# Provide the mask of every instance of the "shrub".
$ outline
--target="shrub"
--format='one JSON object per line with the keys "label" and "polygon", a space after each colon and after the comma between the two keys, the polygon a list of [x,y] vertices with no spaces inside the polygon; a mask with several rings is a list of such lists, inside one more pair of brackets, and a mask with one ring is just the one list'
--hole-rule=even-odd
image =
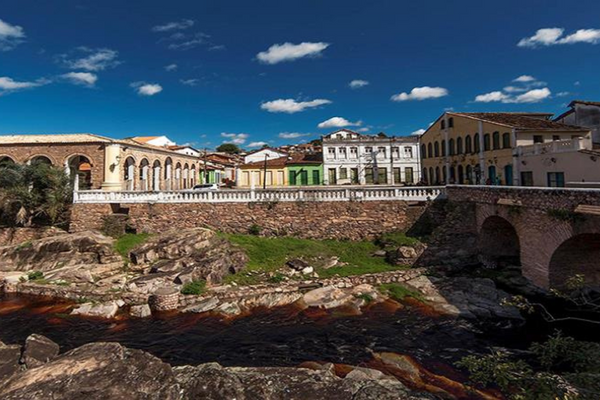
{"label": "shrub", "polygon": [[139,234],[126,234],[117,239],[114,245],[115,250],[127,261],[131,250],[147,241],[151,236],[150,234],[146,233],[141,233]]}
{"label": "shrub", "polygon": [[200,295],[204,293],[206,286],[206,281],[202,280],[197,280],[184,284],[184,285],[181,290],[181,293],[185,295]]}
{"label": "shrub", "polygon": [[411,297],[418,300],[423,300],[422,294],[407,287],[397,283],[389,283],[387,284],[382,284],[379,288],[382,293],[397,301],[401,301],[407,297]]}
{"label": "shrub", "polygon": [[27,274],[30,281],[40,280],[44,278],[43,272],[39,271],[32,271]]}
{"label": "shrub", "polygon": [[274,275],[268,278],[268,281],[271,283],[279,283],[285,280],[285,276],[283,274],[279,273],[275,273]]}
{"label": "shrub", "polygon": [[248,232],[249,234],[257,236],[260,235],[262,229],[259,225],[255,224],[252,224],[248,230]]}

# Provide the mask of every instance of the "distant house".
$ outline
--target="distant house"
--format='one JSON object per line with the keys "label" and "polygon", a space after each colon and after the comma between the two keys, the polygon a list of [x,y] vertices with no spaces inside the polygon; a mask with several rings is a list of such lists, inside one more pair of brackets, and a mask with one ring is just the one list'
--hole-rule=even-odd
{"label": "distant house", "polygon": [[201,154],[200,151],[190,146],[186,145],[170,145],[165,147],[169,148],[167,149],[174,151],[178,153],[196,157],[200,157]]}
{"label": "distant house", "polygon": [[177,144],[165,136],[138,136],[130,138],[138,143],[161,147],[175,146]]}
{"label": "distant house", "polygon": [[244,164],[247,164],[260,161],[265,161],[265,157],[267,160],[271,160],[282,157],[286,157],[288,154],[285,152],[271,148],[263,148],[249,153],[244,156]]}
{"label": "distant house", "polygon": [[324,179],[324,183],[329,185],[344,184],[413,184],[419,182],[420,178],[418,138],[412,137],[391,137],[381,133],[377,135],[365,135],[346,129],[341,129],[322,137]]}
{"label": "distant house", "polygon": [[263,160],[242,164],[244,165],[239,166],[239,179],[236,184],[241,187],[277,187],[286,186],[288,183],[286,175],[286,166],[287,156],[264,160],[264,154],[263,156]]}
{"label": "distant house", "polygon": [[592,133],[592,139],[593,143],[600,145],[600,102],[578,100],[574,100],[568,106],[570,109],[554,119],[555,122],[589,128]]}
{"label": "distant house", "polygon": [[304,186],[321,185],[323,182],[323,156],[321,152],[317,154],[296,154],[288,158],[286,162],[286,167],[288,178],[288,185],[293,186],[299,185]]}

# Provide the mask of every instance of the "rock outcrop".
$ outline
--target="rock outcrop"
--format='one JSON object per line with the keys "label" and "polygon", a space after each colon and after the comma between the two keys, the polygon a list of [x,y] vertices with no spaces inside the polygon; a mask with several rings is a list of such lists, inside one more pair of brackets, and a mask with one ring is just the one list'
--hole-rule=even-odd
{"label": "rock outcrop", "polygon": [[4,359],[8,359],[10,368],[0,369],[0,398],[5,400],[40,399],[84,400],[116,399],[139,400],[190,400],[194,399],[215,400],[229,399],[248,400],[298,400],[322,398],[345,400],[398,400],[418,400],[435,399],[433,395],[411,391],[395,378],[362,367],[345,378],[340,378],[328,370],[314,370],[302,368],[267,367],[223,367],[215,363],[211,363],[195,366],[172,367],[159,359],[142,351],[126,348],[116,343],[91,343],[72,350],[42,365],[18,373],[14,356],[20,354],[20,346],[11,346],[10,356],[5,357],[0,346],[0,368]]}

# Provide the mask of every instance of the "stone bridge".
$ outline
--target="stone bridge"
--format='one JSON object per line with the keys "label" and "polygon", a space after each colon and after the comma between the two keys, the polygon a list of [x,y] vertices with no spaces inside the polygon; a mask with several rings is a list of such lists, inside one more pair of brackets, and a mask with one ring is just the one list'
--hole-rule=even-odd
{"label": "stone bridge", "polygon": [[477,239],[477,252],[485,259],[491,259],[499,262],[520,263],[523,275],[540,287],[561,287],[568,278],[578,274],[584,274],[587,284],[600,285],[600,189],[533,188],[486,186],[464,186],[454,185],[446,187],[448,200],[454,202],[469,202],[474,204]]}

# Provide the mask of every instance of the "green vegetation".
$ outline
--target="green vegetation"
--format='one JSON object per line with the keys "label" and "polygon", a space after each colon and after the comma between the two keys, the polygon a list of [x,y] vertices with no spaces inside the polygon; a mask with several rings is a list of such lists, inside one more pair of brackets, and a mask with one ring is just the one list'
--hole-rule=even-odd
{"label": "green vegetation", "polygon": [[279,273],[276,273],[269,277],[268,282],[273,283],[279,283],[285,280],[285,276],[283,274]]}
{"label": "green vegetation", "polygon": [[[373,242],[368,241],[350,242],[346,241],[301,239],[292,237],[280,237],[270,238],[251,235],[231,234],[223,234],[226,238],[243,249],[247,254],[249,259],[245,273],[227,276],[226,281],[241,284],[248,284],[255,283],[257,278],[251,274],[256,271],[267,272],[273,272],[285,266],[287,260],[298,259],[314,260],[314,264],[320,277],[347,276],[398,270],[405,267],[391,265],[385,261],[384,257],[374,257],[373,253],[381,248]],[[338,257],[343,266],[337,266],[326,269],[318,266],[319,262],[323,263],[332,257]]]}
{"label": "green vegetation", "polygon": [[141,233],[139,234],[126,234],[117,239],[114,245],[115,250],[126,260],[128,260],[129,252],[138,246],[146,242],[151,236],[150,234],[146,233]]}
{"label": "green vegetation", "polygon": [[204,293],[206,288],[206,281],[202,280],[197,280],[185,284],[181,289],[181,293],[185,295],[200,295]]}
{"label": "green vegetation", "polygon": [[420,241],[416,238],[407,236],[404,232],[392,232],[390,233],[385,233],[377,239],[376,243],[382,247],[392,247],[409,246],[413,246],[417,245]]}
{"label": "green vegetation", "polygon": [[522,400],[547,399],[597,399],[600,395],[600,383],[597,378],[600,371],[600,343],[578,341],[570,337],[565,337],[558,332],[542,343],[534,343],[529,349],[534,358],[527,361],[513,358],[505,352],[495,351],[488,355],[480,356],[473,355],[463,358],[457,365],[468,370],[470,374],[470,380],[480,386],[496,385],[509,399]]}
{"label": "green vegetation", "polygon": [[44,276],[43,272],[39,271],[32,271],[27,274],[29,281],[33,281],[40,280],[44,278]]}
{"label": "green vegetation", "polygon": [[421,293],[418,292],[400,284],[396,283],[389,283],[380,285],[379,290],[384,294],[397,301],[402,301],[407,297],[411,297],[415,299],[423,301],[423,297]]}
{"label": "green vegetation", "polygon": [[356,298],[361,299],[367,304],[371,303],[374,299],[371,295],[367,294],[360,294],[355,296]]}
{"label": "green vegetation", "polygon": [[220,145],[215,149],[219,152],[223,152],[231,154],[238,154],[242,151],[238,145],[231,143],[224,143]]}
{"label": "green vegetation", "polygon": [[261,231],[261,227],[259,225],[255,224],[254,224],[248,229],[248,233],[252,235],[258,236],[259,235]]}
{"label": "green vegetation", "polygon": [[19,251],[30,248],[34,245],[33,244],[31,241],[25,241],[17,246],[16,251]]}

